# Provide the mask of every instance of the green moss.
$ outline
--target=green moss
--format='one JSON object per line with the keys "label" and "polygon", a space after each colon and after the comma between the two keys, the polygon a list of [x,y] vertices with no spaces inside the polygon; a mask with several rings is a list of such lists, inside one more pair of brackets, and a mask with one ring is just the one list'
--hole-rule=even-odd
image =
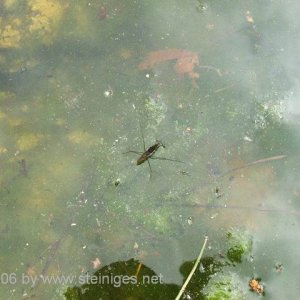
{"label": "green moss", "polygon": [[246,254],[248,254],[252,249],[252,237],[248,232],[234,229],[230,230],[232,231],[227,232],[227,238],[229,246],[228,248],[227,255],[228,259],[232,262],[239,263],[242,261],[242,257]]}
{"label": "green moss", "polygon": [[211,300],[221,300],[219,299],[226,300],[241,300],[246,299],[245,294],[241,288],[241,283],[239,279],[235,274],[229,273],[228,274],[222,275],[211,281],[209,283],[206,289],[205,290],[206,298],[204,299]]}
{"label": "green moss", "polygon": [[65,293],[64,296],[65,294],[66,299],[72,300],[79,299],[80,295],[80,289],[76,288],[73,288],[69,287]]}

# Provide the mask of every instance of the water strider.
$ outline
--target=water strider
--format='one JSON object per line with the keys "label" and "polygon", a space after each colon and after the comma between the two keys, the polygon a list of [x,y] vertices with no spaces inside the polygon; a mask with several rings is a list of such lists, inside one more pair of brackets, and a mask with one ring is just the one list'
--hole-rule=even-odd
{"label": "water strider", "polygon": [[[126,152],[122,153],[124,154],[129,153],[134,153],[140,155],[136,162],[136,165],[140,165],[147,161],[150,171],[150,178],[152,173],[152,169],[149,160],[150,159],[166,160],[175,162],[184,163],[183,161],[172,159],[161,157],[154,156],[154,155],[158,150],[161,147],[165,148],[165,146],[161,141],[157,140],[156,139],[156,143],[151,146],[147,149],[146,148],[145,141],[139,117],[138,119],[139,127],[143,144],[143,152],[136,151],[130,150]],[[133,105],[133,109],[136,110],[136,108],[134,104]]]}
{"label": "water strider", "polygon": [[161,142],[157,140],[155,144],[150,147],[149,147],[146,151],[144,147],[144,151],[145,150],[138,159],[136,164],[139,165],[143,163],[154,155],[157,150],[161,147],[165,148],[165,147]]}
{"label": "water strider", "polygon": [[141,132],[144,152],[140,152],[131,150],[124,153],[123,154],[129,153],[133,153],[138,154],[140,155],[136,162],[136,165],[140,165],[147,161],[150,171],[150,175],[151,177],[152,169],[149,160],[150,159],[166,160],[175,162],[184,163],[183,161],[172,159],[161,157],[152,156],[157,152],[157,150],[161,147],[165,148],[165,146],[161,141],[157,140],[156,139],[156,143],[151,146],[146,150],[146,148],[144,138],[142,131]]}
{"label": "water strider", "polygon": [[149,159],[167,160],[170,161],[182,163],[184,163],[183,161],[172,159],[161,157],[159,157],[153,156],[160,147],[166,148],[165,147],[165,145],[161,143],[163,142],[157,140],[155,144],[151,146],[146,150],[145,146],[144,139],[143,140],[144,152],[140,152],[131,150],[124,153],[133,153],[138,154],[141,156],[137,159],[136,164],[136,165],[140,165],[147,161],[150,171],[150,176],[152,172],[152,170],[151,165],[149,161]]}

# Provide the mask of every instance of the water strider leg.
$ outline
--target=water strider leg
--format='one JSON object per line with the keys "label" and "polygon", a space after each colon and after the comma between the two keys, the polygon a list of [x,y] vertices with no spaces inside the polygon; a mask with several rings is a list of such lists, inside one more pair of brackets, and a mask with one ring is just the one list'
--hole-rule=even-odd
{"label": "water strider leg", "polygon": [[138,119],[139,123],[139,126],[141,134],[143,145],[144,153],[146,151],[145,142],[143,133],[140,121],[140,119]]}
{"label": "water strider leg", "polygon": [[151,156],[153,157],[149,157],[152,159],[165,160],[176,162],[183,163],[185,163],[185,162],[178,160],[172,159],[161,157]]}
{"label": "water strider leg", "polygon": [[149,159],[147,159],[148,164],[150,171],[150,180],[152,177],[152,170],[151,165],[149,161]]}
{"label": "water strider leg", "polygon": [[123,154],[132,153],[139,154],[140,155],[144,153],[144,152],[133,151],[131,150],[129,151],[121,153]]}

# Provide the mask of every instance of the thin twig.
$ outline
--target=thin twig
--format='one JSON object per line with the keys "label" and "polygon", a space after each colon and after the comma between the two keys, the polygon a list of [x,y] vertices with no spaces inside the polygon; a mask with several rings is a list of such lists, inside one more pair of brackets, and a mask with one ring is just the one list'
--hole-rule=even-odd
{"label": "thin twig", "polygon": [[220,175],[223,177],[223,176],[228,174],[229,173],[234,172],[241,169],[251,166],[255,165],[272,161],[280,160],[285,158],[288,156],[286,155],[277,155],[279,156],[275,156],[262,159],[251,162],[239,167],[234,168],[227,171]]}
{"label": "thin twig", "polygon": [[190,273],[183,285],[176,298],[175,299],[175,300],[179,300],[183,293],[184,293],[185,289],[194,273],[200,261],[204,251],[206,244],[208,240],[208,238],[209,237],[205,236],[204,242],[201,249],[198,257],[195,263],[193,268]]}
{"label": "thin twig", "polygon": [[135,276],[137,278],[142,266],[142,263],[139,263],[137,269]]}
{"label": "thin twig", "polygon": [[213,204],[193,203],[184,204],[178,205],[176,206],[185,207],[189,207],[194,208],[198,207],[208,209],[223,209],[230,210],[234,209],[237,210],[241,210],[256,211],[264,213],[284,213],[289,214],[300,215],[300,210],[292,210],[272,208],[256,207],[237,205],[231,205],[223,204],[225,205],[217,204]]}
{"label": "thin twig", "polygon": [[215,90],[214,93],[219,93],[226,90],[231,88],[234,87],[234,84],[230,84],[232,85],[228,85],[222,88]]}

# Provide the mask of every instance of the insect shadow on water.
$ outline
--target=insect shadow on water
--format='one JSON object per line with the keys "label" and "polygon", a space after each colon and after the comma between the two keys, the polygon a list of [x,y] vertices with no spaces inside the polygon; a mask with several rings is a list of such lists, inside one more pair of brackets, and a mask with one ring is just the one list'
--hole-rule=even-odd
{"label": "insect shadow on water", "polygon": [[144,136],[141,128],[140,121],[139,122],[139,123],[141,134],[143,145],[143,152],[131,150],[127,151],[122,154],[133,153],[140,155],[136,162],[136,165],[140,165],[147,161],[149,167],[150,173],[150,179],[152,176],[152,170],[151,165],[149,159],[165,160],[174,162],[183,163],[185,162],[179,160],[166,158],[164,157],[160,157],[154,156],[154,155],[160,147],[166,148],[165,147],[165,146],[161,141],[157,140],[156,139],[156,143],[151,146],[147,149],[146,149]]}

